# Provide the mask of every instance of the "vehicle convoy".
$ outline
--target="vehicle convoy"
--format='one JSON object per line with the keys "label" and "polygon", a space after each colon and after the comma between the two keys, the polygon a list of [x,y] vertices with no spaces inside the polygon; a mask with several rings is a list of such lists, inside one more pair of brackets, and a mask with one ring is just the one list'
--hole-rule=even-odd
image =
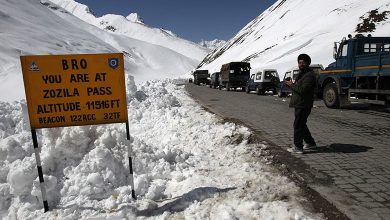
{"label": "vehicle convoy", "polygon": [[277,88],[279,84],[280,81],[278,73],[276,69],[265,69],[252,74],[251,74],[246,86],[245,90],[248,94],[251,91],[256,91],[257,96],[258,95],[262,95],[267,91],[272,91],[274,95],[275,94],[277,93]]}
{"label": "vehicle convoy", "polygon": [[208,70],[197,70],[193,72],[194,80],[194,84],[199,85],[202,83],[204,84],[208,84],[209,80],[208,79],[210,76],[208,72]]}
{"label": "vehicle convoy", "polygon": [[211,74],[210,78],[210,82],[209,86],[210,88],[214,88],[215,89],[219,84],[219,76],[220,72],[215,72]]}
{"label": "vehicle convoy", "polygon": [[[280,82],[278,88],[277,87],[277,92],[279,97],[284,97],[288,96],[292,94],[290,87],[286,86],[285,81],[289,81],[291,78],[294,84],[295,80],[299,73],[299,69],[298,67],[294,67],[294,68],[288,70],[285,74],[283,81]],[[320,72],[322,72],[324,69],[322,65],[320,64],[311,64],[309,67],[311,68],[313,72],[317,75],[317,79],[319,78]],[[316,92],[316,96],[318,96],[318,89],[317,87],[315,94]]]}
{"label": "vehicle convoy", "polygon": [[322,94],[325,105],[330,108],[339,108],[349,101],[354,101],[385,105],[390,103],[390,37],[371,37],[371,35],[365,36],[359,34],[354,37],[348,35],[349,39],[343,38],[341,42],[334,44],[334,57],[336,61],[332,63],[320,74],[318,82],[320,91]]}
{"label": "vehicle convoy", "polygon": [[221,66],[221,69],[219,77],[219,87],[220,91],[224,86],[228,92],[231,89],[244,88],[249,78],[250,72],[251,66],[250,68],[250,63],[246,62],[232,62],[228,63]]}

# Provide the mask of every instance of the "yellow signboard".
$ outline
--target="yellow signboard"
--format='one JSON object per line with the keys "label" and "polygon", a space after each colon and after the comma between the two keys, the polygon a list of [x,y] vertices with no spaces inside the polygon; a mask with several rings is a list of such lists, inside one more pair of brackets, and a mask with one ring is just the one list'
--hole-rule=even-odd
{"label": "yellow signboard", "polygon": [[72,126],[126,122],[128,121],[124,72],[123,53],[110,53],[108,54],[89,54],[67,55],[44,55],[20,56],[22,69],[31,128],[42,128]]}

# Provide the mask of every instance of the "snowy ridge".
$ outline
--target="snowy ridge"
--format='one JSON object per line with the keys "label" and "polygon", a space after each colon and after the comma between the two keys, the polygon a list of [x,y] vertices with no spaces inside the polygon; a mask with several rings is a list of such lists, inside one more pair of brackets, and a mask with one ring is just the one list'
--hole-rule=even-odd
{"label": "snowy ridge", "polygon": [[[198,68],[207,69],[212,72],[219,70],[222,64],[233,61],[249,61],[253,69],[264,68],[276,68],[282,77],[287,69],[296,65],[296,57],[301,53],[308,53],[312,58],[312,63],[318,63],[326,66],[333,61],[332,53],[333,49],[333,42],[338,41],[350,34],[354,34],[359,33],[365,30],[369,30],[372,36],[389,36],[390,22],[390,3],[386,0],[371,1],[361,0],[331,0],[327,1],[313,0],[292,1],[286,0],[279,0],[255,19],[249,23],[231,39],[224,45],[211,53],[202,61]],[[371,23],[376,29],[358,29],[359,25],[363,26]],[[380,17],[372,15],[380,15],[384,17],[380,20],[371,19],[374,17]]]}
{"label": "snowy ridge", "polygon": [[214,50],[219,47],[227,43],[225,42],[227,41],[216,39],[215,39],[211,41],[207,41],[203,40],[200,42],[198,43],[202,46],[207,48],[211,50]]}
{"label": "snowy ridge", "polygon": [[107,14],[101,17],[96,17],[91,13],[87,6],[79,3],[73,0],[50,0],[54,3],[64,8],[77,17],[104,30],[129,37],[165,47],[177,52],[194,60],[201,61],[206,56],[209,51],[199,45],[189,41],[182,39],[178,37],[170,31],[158,28],[150,27],[140,22],[135,22],[131,19],[128,19],[120,15]]}
{"label": "snowy ridge", "polygon": [[144,22],[142,18],[136,13],[132,13],[130,14],[125,18],[128,20],[132,22],[144,24]]}
{"label": "snowy ridge", "polygon": [[41,1],[37,0],[16,2],[12,2],[1,0],[2,6],[0,24],[1,30],[7,30],[0,34],[0,84],[0,101],[11,101],[23,99],[25,98],[19,55],[40,54],[58,54],[91,53],[120,52],[124,53],[125,63],[125,70],[130,79],[139,82],[148,80],[170,78],[176,78],[193,69],[199,62],[199,60],[195,60],[165,47],[160,46],[102,30],[92,25],[88,24],[61,8],[48,1]]}

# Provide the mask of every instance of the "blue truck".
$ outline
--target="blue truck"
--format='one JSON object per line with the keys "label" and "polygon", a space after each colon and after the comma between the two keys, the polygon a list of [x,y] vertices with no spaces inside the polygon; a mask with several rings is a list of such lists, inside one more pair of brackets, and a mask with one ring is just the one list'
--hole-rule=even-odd
{"label": "blue truck", "polygon": [[344,38],[339,42],[334,42],[334,56],[335,62],[330,64],[321,72],[318,80],[319,90],[325,104],[328,108],[338,108],[342,107],[350,102],[361,102],[382,105],[388,105],[390,102],[390,37],[372,37],[371,35],[365,36],[361,34],[357,34],[354,38],[349,34],[348,39]]}

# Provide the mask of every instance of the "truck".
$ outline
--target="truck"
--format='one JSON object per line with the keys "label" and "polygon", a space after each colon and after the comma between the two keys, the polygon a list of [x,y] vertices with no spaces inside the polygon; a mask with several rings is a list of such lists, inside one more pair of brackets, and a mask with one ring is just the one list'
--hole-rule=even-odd
{"label": "truck", "polygon": [[344,37],[340,42],[334,42],[334,50],[333,54],[335,62],[331,63],[320,74],[318,81],[320,91],[325,105],[330,108],[339,108],[344,106],[350,102],[359,102],[383,105],[388,105],[390,101],[390,37],[373,37],[370,35],[366,36],[358,34],[353,37],[349,34],[347,39]]}
{"label": "truck", "polygon": [[276,69],[262,69],[264,70],[257,71],[253,74],[251,74],[246,86],[245,91],[248,93],[255,90],[257,95],[264,95],[266,91],[272,91],[274,95],[275,94],[277,93],[277,88],[280,81],[278,73]]}
{"label": "truck", "polygon": [[[281,81],[277,89],[278,98],[279,97],[286,97],[292,94],[290,87],[288,87],[285,83],[286,79],[288,81],[291,79],[294,84],[295,82],[295,80],[299,73],[299,69],[298,67],[294,67],[288,70],[287,70],[283,79],[283,81]],[[324,69],[322,64],[312,64],[309,66],[313,72],[317,75],[317,81],[318,79],[320,74]],[[317,86],[315,93],[315,97],[317,98],[318,94],[318,88]]]}
{"label": "truck", "polygon": [[194,84],[199,85],[202,83],[204,84],[208,84],[209,83],[209,79],[210,75],[209,76],[208,70],[196,70],[193,72],[194,80]]}
{"label": "truck", "polygon": [[230,91],[230,89],[244,88],[249,78],[250,72],[251,66],[250,68],[250,63],[246,62],[231,62],[222,65],[221,68],[219,76],[219,89],[226,88],[227,91]]}

